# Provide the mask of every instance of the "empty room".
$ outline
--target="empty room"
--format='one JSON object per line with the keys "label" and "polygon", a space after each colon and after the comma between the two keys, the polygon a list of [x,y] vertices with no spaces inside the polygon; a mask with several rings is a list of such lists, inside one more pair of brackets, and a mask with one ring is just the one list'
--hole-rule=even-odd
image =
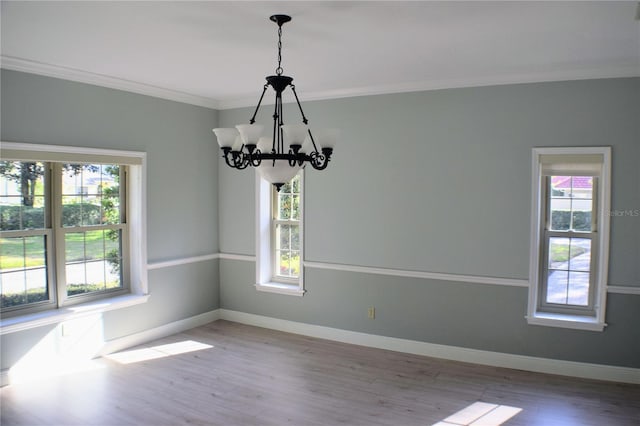
{"label": "empty room", "polygon": [[238,425],[611,426],[640,424],[640,3],[629,1],[2,1],[0,13],[0,421],[2,425]]}

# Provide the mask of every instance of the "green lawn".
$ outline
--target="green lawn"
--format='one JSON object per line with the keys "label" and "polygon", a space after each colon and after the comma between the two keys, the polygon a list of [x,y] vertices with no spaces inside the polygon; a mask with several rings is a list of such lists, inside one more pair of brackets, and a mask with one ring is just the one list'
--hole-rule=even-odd
{"label": "green lawn", "polygon": [[[24,237],[0,238],[0,269],[6,269],[19,268],[24,266],[28,267],[43,266],[45,252],[44,237],[36,236]],[[104,240],[102,230],[83,233],[72,233],[66,234],[65,243],[66,261],[75,261],[85,259],[99,259],[105,257],[105,242],[107,253],[110,249],[117,248],[117,243],[108,239]]]}
{"label": "green lawn", "polygon": [[[551,251],[550,256],[552,262],[566,262],[569,258],[569,254],[570,248],[569,244],[559,245],[561,244],[551,244]],[[575,245],[571,251],[571,256],[572,258],[584,253],[588,250],[586,249]]]}

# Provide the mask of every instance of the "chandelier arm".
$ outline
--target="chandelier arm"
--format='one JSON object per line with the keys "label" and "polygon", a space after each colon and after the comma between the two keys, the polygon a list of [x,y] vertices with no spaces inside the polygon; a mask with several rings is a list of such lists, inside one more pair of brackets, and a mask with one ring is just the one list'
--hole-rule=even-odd
{"label": "chandelier arm", "polygon": [[313,136],[310,129],[307,129],[307,131],[313,146],[315,152],[319,152],[319,150],[318,150]]}
{"label": "chandelier arm", "polygon": [[290,85],[293,92],[298,106],[301,114],[303,123],[306,125],[308,124],[308,121],[304,113],[296,91],[295,89],[295,85],[291,84]]}
{"label": "chandelier arm", "polygon": [[276,153],[280,152],[279,151],[279,135],[280,137],[278,126],[278,98],[276,94],[276,100],[274,109],[273,120],[273,130],[272,147],[272,151]]}
{"label": "chandelier arm", "polygon": [[261,103],[268,87],[270,85],[266,84],[265,84],[263,88],[263,91],[261,95],[258,103],[255,110],[253,115],[251,119],[250,120],[250,124],[254,124],[255,122],[255,118],[261,105]]}
{"label": "chandelier arm", "polygon": [[285,153],[284,146],[284,135],[282,127],[283,123],[284,125],[283,118],[283,106],[281,93],[282,92],[278,93],[277,100],[279,104],[279,116],[278,120],[279,144],[279,152],[284,153]]}

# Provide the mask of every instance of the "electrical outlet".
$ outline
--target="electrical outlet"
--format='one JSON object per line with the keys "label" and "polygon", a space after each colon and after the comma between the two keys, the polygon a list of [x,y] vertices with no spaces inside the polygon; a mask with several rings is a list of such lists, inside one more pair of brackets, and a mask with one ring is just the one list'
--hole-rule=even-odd
{"label": "electrical outlet", "polygon": [[368,310],[368,318],[371,319],[375,319],[375,307],[369,307]]}

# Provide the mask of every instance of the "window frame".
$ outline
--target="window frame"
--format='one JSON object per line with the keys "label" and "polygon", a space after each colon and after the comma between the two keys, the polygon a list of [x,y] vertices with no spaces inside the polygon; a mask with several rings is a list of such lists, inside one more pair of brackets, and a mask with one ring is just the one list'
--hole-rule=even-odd
{"label": "window frame", "polygon": [[300,178],[299,222],[300,266],[298,279],[291,279],[275,276],[275,227],[273,217],[273,211],[275,199],[273,185],[261,178],[257,170],[255,175],[256,193],[256,282],[255,286],[258,291],[269,292],[297,296],[303,296],[306,291],[304,287],[304,180],[304,168],[297,173]]}
{"label": "window frame", "polygon": [[[2,311],[2,334],[56,322],[77,312],[79,307],[85,307],[87,311],[102,310],[110,310],[145,302],[148,298],[146,232],[146,153],[142,152],[8,142],[3,142],[1,148],[2,159],[9,161],[37,161],[46,164],[45,184],[48,206],[45,213],[45,233],[50,236],[47,240],[47,250],[54,255],[47,255],[47,263],[51,260],[55,266],[47,268],[49,297],[48,301]],[[118,289],[87,293],[88,294],[66,297],[66,284],[53,275],[62,273],[60,265],[64,265],[64,244],[53,245],[53,239],[64,237],[62,226],[54,227],[54,221],[60,221],[62,204],[61,183],[62,175],[58,176],[53,172],[56,168],[61,172],[61,163],[102,164],[115,164],[124,165],[126,170],[124,185],[124,214],[128,220],[124,232],[128,234],[128,240],[123,240],[122,255],[129,264],[123,266],[123,287]],[[14,231],[4,231],[2,236],[13,236]],[[57,184],[54,179],[60,180]]]}
{"label": "window frame", "polygon": [[[562,148],[533,148],[532,157],[532,205],[530,249],[530,277],[527,317],[528,324],[596,331],[602,331],[606,325],[605,317],[609,248],[609,218],[611,190],[611,147],[564,147]],[[579,170],[581,164],[592,163],[595,155],[600,159],[597,163],[601,171],[594,176],[592,202],[592,232],[556,231],[547,229],[550,218],[549,176],[542,172],[543,159],[563,156],[570,159],[572,166]],[[546,293],[549,244],[549,239],[557,236],[567,238],[591,238],[590,289],[590,300],[588,306],[582,307],[575,305],[564,306],[545,302],[544,297]],[[583,173],[567,170],[568,175],[582,177]]]}

